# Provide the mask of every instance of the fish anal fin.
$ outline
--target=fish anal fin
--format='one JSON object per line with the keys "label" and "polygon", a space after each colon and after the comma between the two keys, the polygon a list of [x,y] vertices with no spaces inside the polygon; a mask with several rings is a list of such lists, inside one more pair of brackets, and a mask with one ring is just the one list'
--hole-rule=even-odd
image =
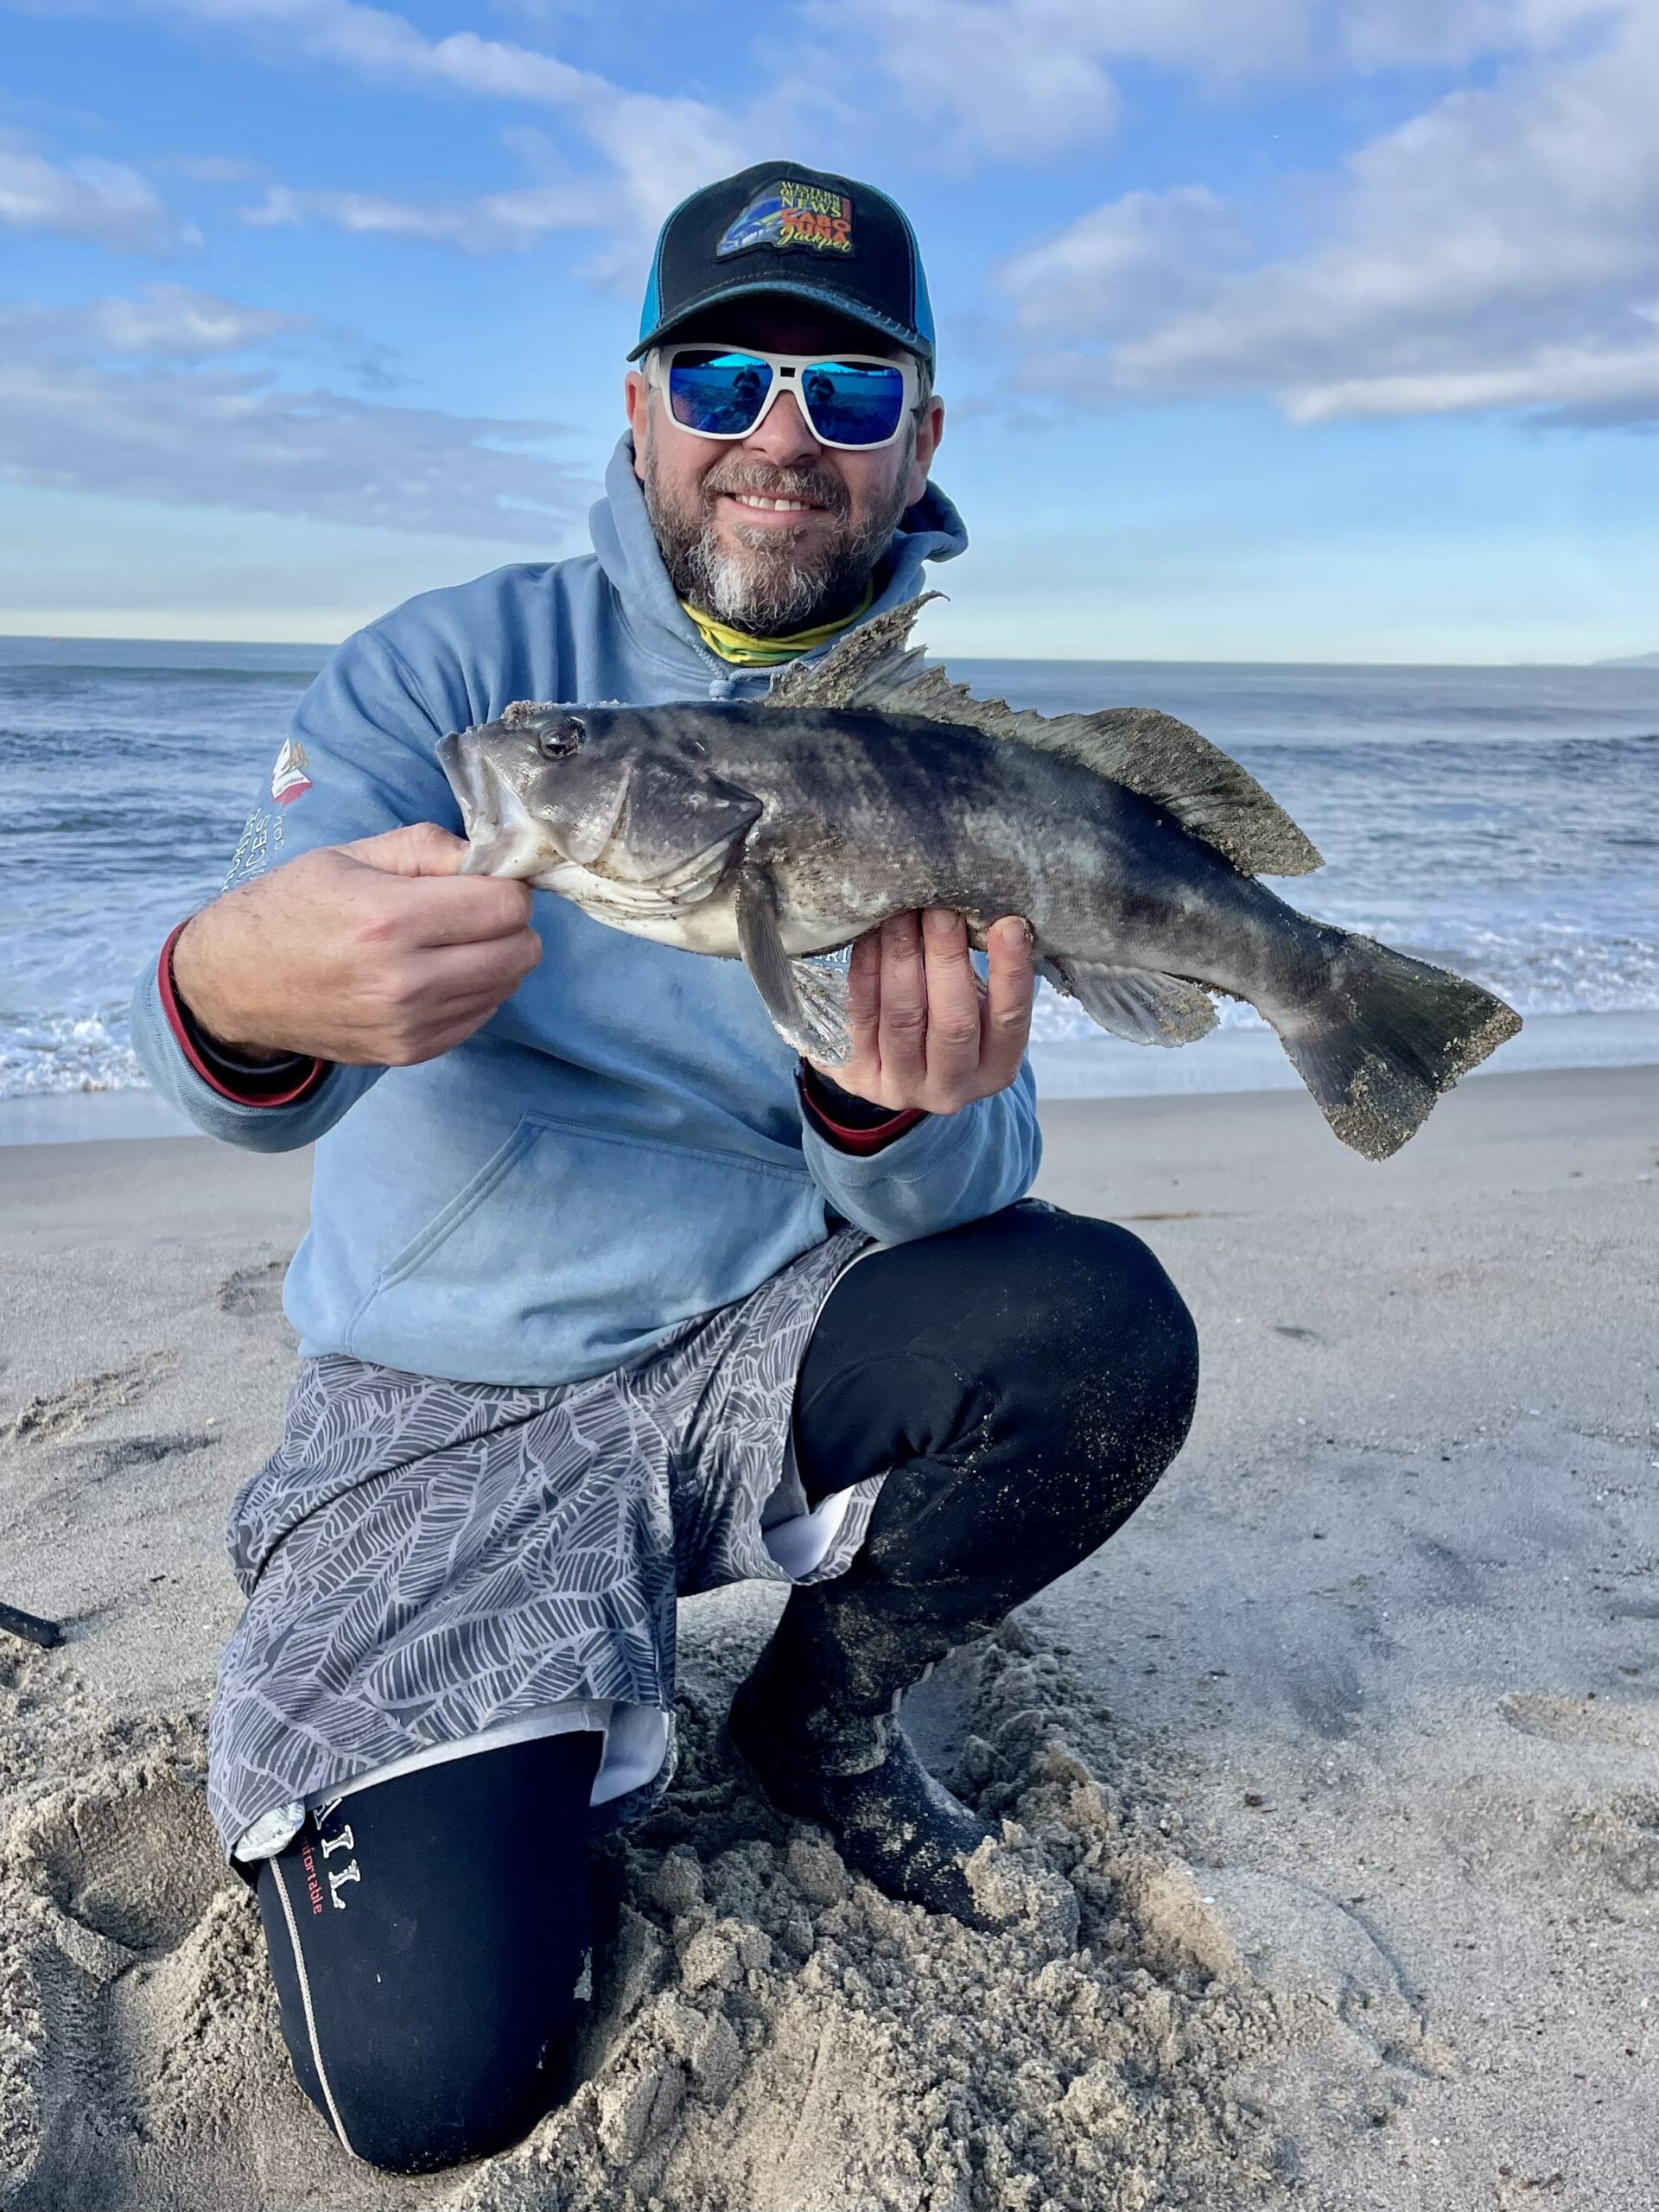
{"label": "fish anal fin", "polygon": [[1071,758],[1092,772],[1135,791],[1171,815],[1183,828],[1223,853],[1242,874],[1290,876],[1311,872],[1323,864],[1319,851],[1285,810],[1246,770],[1185,723],[1154,709],[1134,707],[1047,716],[976,696],[939,668],[926,665],[923,649],[907,642],[918,613],[938,593],[927,593],[853,628],[820,660],[794,663],[774,676],[766,703],[790,709],[855,709],[924,716]]}
{"label": "fish anal fin", "polygon": [[846,1016],[847,983],[845,974],[832,965],[792,958],[785,950],[778,921],[775,888],[763,868],[749,863],[740,873],[736,899],[739,940],[743,959],[776,1030],[798,1052],[830,1067],[845,1064],[850,1047]]}
{"label": "fish anal fin", "polygon": [[1217,1009],[1207,990],[1188,980],[1147,969],[1067,960],[1042,963],[1058,977],[1060,988],[1077,1000],[1092,1019],[1112,1033],[1132,1042],[1172,1047],[1196,1041],[1217,1026]]}

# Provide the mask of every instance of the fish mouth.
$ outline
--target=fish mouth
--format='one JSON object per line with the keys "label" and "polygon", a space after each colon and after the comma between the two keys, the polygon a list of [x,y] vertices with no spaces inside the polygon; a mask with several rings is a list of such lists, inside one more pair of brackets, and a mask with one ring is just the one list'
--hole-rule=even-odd
{"label": "fish mouth", "polygon": [[457,873],[532,879],[549,864],[550,847],[556,855],[558,849],[547,825],[536,820],[515,787],[483,747],[466,745],[462,737],[451,734],[436,747],[436,755],[459,803],[468,847]]}
{"label": "fish mouth", "polygon": [[435,747],[436,756],[457,802],[469,849],[460,866],[461,874],[490,873],[494,838],[502,827],[501,783],[478,745],[467,745],[461,734],[450,733]]}

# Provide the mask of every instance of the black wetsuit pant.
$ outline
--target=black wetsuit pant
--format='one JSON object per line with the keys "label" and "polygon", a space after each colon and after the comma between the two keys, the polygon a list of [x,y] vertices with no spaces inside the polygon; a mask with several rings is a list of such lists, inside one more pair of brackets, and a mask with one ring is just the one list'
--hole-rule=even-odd
{"label": "black wetsuit pant", "polygon": [[[1184,1441],[1195,1400],[1198,1357],[1192,1321],[1157,1259],[1127,1230],[1028,1202],[946,1234],[870,1254],[842,1278],[829,1298],[802,1362],[794,1412],[797,1459],[810,1502],[887,1469],[868,1534],[847,1573],[921,1581],[972,1578],[997,1618],[1093,1553],[1146,1496]],[[257,1891],[286,2038],[301,2084],[355,2154],[394,2171],[426,2171],[505,2148],[565,2093],[588,1929],[588,1805],[602,1739],[586,1731],[481,1751],[381,1783],[312,1815],[281,1856],[257,1867]]]}

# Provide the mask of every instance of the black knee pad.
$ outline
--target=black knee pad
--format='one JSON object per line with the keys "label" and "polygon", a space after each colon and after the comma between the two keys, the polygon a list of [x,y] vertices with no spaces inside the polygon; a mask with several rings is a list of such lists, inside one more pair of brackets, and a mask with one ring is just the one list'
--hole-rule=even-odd
{"label": "black knee pad", "polygon": [[994,1299],[1011,1371],[1039,1377],[1049,1391],[1091,1393],[1107,1371],[1131,1387],[1164,1427],[1173,1426],[1184,1438],[1195,1404],[1198,1370],[1198,1335],[1191,1313],[1160,1259],[1142,1240],[1116,1223],[1072,1214],[1040,1202],[1026,1201],[955,1234],[951,1267],[966,1298]]}
{"label": "black knee pad", "polygon": [[327,2063],[328,2099],[312,2099],[354,2156],[385,2172],[411,2176],[435,2172],[501,2153],[521,2141],[549,2111],[567,2072],[578,2028],[572,2016],[563,2023],[538,2025],[535,2038],[496,2039],[486,2054],[424,2048],[415,2069],[394,2063],[378,2065],[337,2049]]}
{"label": "black knee pad", "polygon": [[286,2040],[300,2084],[353,2155],[393,2173],[424,2173],[489,2155],[521,2139],[565,2087],[570,2049],[586,2012],[577,1992],[589,1949],[588,1801],[602,1744],[596,1732],[575,1732],[470,1755],[378,1784],[310,1815],[295,1841],[258,1869],[257,1892]]}

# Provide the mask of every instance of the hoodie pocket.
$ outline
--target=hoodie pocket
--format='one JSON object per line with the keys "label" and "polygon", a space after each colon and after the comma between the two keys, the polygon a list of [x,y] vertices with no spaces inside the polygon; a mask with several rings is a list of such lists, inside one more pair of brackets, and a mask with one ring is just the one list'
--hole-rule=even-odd
{"label": "hoodie pocket", "polygon": [[352,1322],[349,1349],[358,1358],[471,1379],[507,1382],[573,1379],[624,1363],[677,1324],[742,1296],[823,1236],[823,1205],[805,1169],[741,1154],[594,1129],[588,1123],[528,1115],[443,1208],[382,1270]]}

